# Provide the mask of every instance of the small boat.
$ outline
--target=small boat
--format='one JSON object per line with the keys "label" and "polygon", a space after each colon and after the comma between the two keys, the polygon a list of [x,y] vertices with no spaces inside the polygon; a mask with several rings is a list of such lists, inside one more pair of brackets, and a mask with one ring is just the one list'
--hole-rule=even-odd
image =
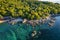
{"label": "small boat", "polygon": [[54,20],[50,20],[51,23],[54,23],[56,21]]}
{"label": "small boat", "polygon": [[28,21],[29,24],[33,26],[35,25],[35,23],[31,21]]}
{"label": "small boat", "polygon": [[53,20],[56,20],[56,18],[53,18]]}
{"label": "small boat", "polygon": [[51,18],[52,20],[56,20],[56,18],[52,17]]}
{"label": "small boat", "polygon": [[48,23],[49,26],[53,26],[54,23]]}
{"label": "small boat", "polygon": [[24,19],[22,23],[26,23],[27,21],[27,19]]}

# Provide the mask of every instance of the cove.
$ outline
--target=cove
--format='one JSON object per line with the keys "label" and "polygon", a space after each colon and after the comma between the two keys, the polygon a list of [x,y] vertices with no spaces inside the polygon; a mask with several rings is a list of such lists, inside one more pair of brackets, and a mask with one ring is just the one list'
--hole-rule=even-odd
{"label": "cove", "polygon": [[[56,16],[55,18],[56,18],[54,25],[51,27],[49,27],[47,23],[46,23],[42,25],[37,25],[33,28],[31,25],[27,24],[18,24],[18,23],[14,25],[11,25],[7,23],[4,23],[0,24],[0,40],[60,40],[60,16]],[[31,36],[31,35],[34,30],[37,31],[37,35],[34,37]],[[40,30],[41,34],[38,33]]]}

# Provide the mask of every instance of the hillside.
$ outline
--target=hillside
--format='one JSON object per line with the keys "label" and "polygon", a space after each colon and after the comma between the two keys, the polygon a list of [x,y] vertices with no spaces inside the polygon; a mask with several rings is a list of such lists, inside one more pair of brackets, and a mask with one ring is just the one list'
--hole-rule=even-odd
{"label": "hillside", "polygon": [[20,0],[0,0],[0,19],[1,19],[7,16],[7,17],[18,18],[18,17],[22,18],[26,18],[31,20],[36,19],[44,18],[50,15],[51,14],[59,14],[60,12],[60,4],[56,3],[48,2],[36,1],[32,0],[34,1],[30,1],[22,0],[24,1]]}

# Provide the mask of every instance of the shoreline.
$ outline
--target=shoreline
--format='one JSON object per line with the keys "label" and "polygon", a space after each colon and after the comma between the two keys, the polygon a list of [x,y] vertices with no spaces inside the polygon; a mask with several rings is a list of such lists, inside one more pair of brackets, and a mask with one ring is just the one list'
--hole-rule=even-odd
{"label": "shoreline", "polygon": [[53,17],[60,16],[60,14],[55,14],[57,15],[54,14],[50,16]]}
{"label": "shoreline", "polygon": [[[53,15],[49,15],[51,16],[47,16],[47,17],[43,19],[42,17],[40,20],[31,20],[19,18],[15,18],[17,19],[13,18],[8,20],[1,20],[0,23],[8,22],[9,23],[13,23],[14,24],[18,22],[31,24],[33,25],[34,24],[44,23],[48,20],[50,20]],[[56,16],[55,14],[54,17]]]}

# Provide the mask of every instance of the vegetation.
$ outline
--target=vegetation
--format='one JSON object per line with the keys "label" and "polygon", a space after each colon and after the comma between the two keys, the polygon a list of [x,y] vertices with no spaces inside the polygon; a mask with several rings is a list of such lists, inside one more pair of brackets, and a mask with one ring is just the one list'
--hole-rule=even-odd
{"label": "vegetation", "polygon": [[19,18],[17,17],[25,18],[33,20],[34,19],[40,19],[41,17],[44,18],[50,15],[51,14],[59,14],[60,12],[60,4],[56,3],[48,2],[44,2],[36,0],[30,0],[32,1],[24,0],[0,0],[0,19],[5,17],[8,16],[14,18]]}

